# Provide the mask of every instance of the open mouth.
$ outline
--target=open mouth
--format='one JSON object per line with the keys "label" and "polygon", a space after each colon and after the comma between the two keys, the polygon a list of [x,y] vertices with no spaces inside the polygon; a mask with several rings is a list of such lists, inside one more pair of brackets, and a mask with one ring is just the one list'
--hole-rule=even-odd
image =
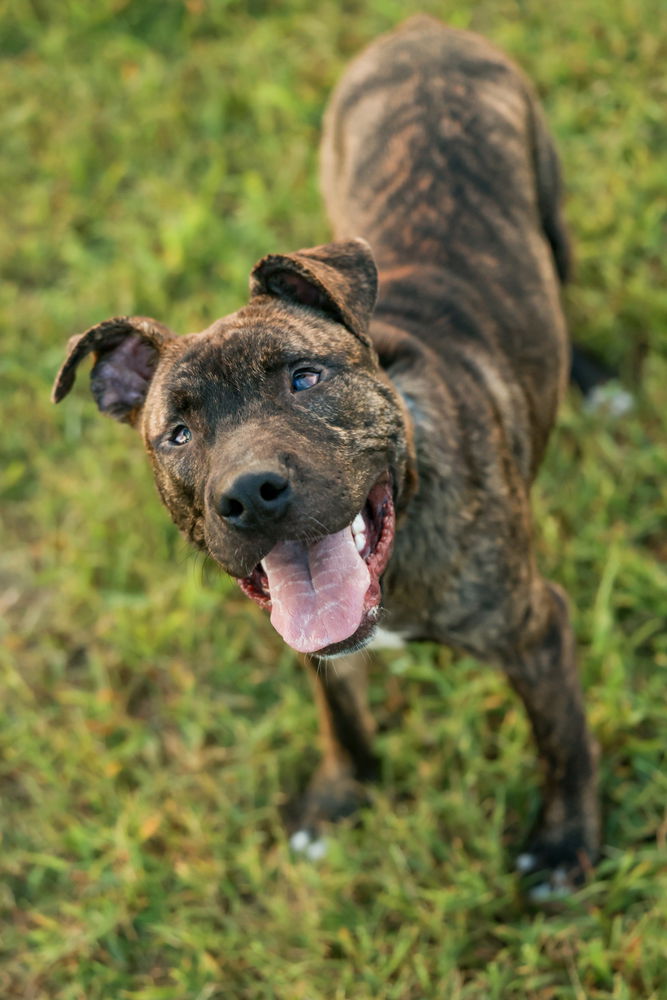
{"label": "open mouth", "polygon": [[272,624],[287,643],[299,652],[326,655],[349,651],[362,645],[372,634],[381,598],[380,578],[387,565],[394,539],[395,515],[389,476],[385,476],[370,492],[363,509],[343,531],[325,536],[310,544],[300,541],[286,541],[277,543],[250,575],[238,581],[243,591],[263,608],[271,611]]}

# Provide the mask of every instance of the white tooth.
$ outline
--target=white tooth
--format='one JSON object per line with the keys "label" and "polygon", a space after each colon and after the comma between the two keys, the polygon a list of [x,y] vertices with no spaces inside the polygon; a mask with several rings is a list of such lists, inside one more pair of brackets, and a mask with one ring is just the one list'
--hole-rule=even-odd
{"label": "white tooth", "polygon": [[360,532],[353,535],[354,539],[355,545],[359,553],[362,552],[366,544],[366,536],[365,532]]}
{"label": "white tooth", "polygon": [[360,512],[353,521],[351,526],[353,534],[356,534],[365,531],[365,525],[363,517]]}

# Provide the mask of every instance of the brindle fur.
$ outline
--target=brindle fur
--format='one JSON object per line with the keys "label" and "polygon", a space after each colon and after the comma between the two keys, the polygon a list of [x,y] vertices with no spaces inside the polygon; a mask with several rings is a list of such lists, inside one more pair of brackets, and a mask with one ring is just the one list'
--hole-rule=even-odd
{"label": "brindle fur", "polygon": [[[268,256],[252,271],[250,304],[199,334],[176,338],[154,321],[122,318],[102,324],[73,341],[55,389],[56,400],[68,392],[81,356],[94,351],[93,386],[100,408],[136,425],[144,437],[162,499],[180,528],[234,576],[246,576],[278,539],[313,538],[349,525],[384,468],[392,471],[399,521],[392,557],[383,578],[382,626],[407,638],[438,641],[500,664],[527,708],[545,773],[544,805],[526,846],[532,867],[577,881],[596,854],[599,834],[594,743],[587,732],[566,601],[558,588],[541,577],[534,560],[529,495],[566,382],[569,349],[558,289],[568,270],[568,242],[561,218],[558,162],[531,87],[514,65],[484,40],[419,16],[376,42],[353,63],[330,101],[322,145],[322,182],[337,243],[291,255]],[[365,678],[360,656],[341,643],[345,658],[313,673],[322,723],[325,757],[306,798],[302,822],[312,827],[350,811],[360,799],[360,783],[374,776],[373,726],[364,703]],[[232,527],[219,514],[220,497],[243,475],[274,473],[288,478],[292,497],[284,517],[257,522],[251,532]],[[288,366],[303,360],[323,365],[328,376],[316,389],[292,397],[285,389]],[[187,450],[169,447],[166,434],[182,421],[194,431]],[[370,252],[358,235],[369,241],[379,272],[379,296],[374,309],[376,273]]]}

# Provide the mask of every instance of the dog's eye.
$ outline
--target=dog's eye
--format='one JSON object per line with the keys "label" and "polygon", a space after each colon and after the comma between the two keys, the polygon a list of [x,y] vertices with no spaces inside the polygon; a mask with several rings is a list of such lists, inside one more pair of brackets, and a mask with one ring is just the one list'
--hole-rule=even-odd
{"label": "dog's eye", "polygon": [[312,369],[303,368],[296,371],[292,374],[291,387],[293,392],[298,392],[312,387],[320,381],[321,373]]}
{"label": "dog's eye", "polygon": [[178,446],[187,444],[192,438],[192,432],[184,425],[178,425],[172,432],[169,438],[170,443]]}

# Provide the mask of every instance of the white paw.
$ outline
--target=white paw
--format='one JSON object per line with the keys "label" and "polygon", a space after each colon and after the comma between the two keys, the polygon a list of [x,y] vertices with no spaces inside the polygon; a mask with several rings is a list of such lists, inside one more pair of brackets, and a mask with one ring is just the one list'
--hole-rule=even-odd
{"label": "white paw", "polygon": [[595,387],[586,397],[584,405],[585,410],[592,413],[605,412],[614,417],[618,418],[630,412],[635,406],[634,396],[615,382],[611,381]]}
{"label": "white paw", "polygon": [[[572,894],[573,890],[567,869],[562,866],[553,870],[548,879],[528,889],[527,896],[533,903],[542,904],[563,900]],[[532,857],[527,855],[519,857]]]}
{"label": "white paw", "polygon": [[314,837],[308,830],[302,829],[295,832],[290,839],[290,846],[295,853],[303,854],[310,860],[315,861],[319,860],[325,856],[328,848],[326,838]]}
{"label": "white paw", "polygon": [[[553,902],[564,899],[571,895],[574,891],[567,867],[559,866],[547,875],[543,881],[527,889],[525,894],[533,903],[542,904]],[[515,863],[515,870],[521,875],[527,875],[533,872],[538,873],[540,868],[539,858],[532,853],[526,852],[517,856]]]}
{"label": "white paw", "polygon": [[522,853],[516,858],[515,865],[516,871],[522,874],[528,873],[536,867],[537,860],[535,855],[528,853]]}

